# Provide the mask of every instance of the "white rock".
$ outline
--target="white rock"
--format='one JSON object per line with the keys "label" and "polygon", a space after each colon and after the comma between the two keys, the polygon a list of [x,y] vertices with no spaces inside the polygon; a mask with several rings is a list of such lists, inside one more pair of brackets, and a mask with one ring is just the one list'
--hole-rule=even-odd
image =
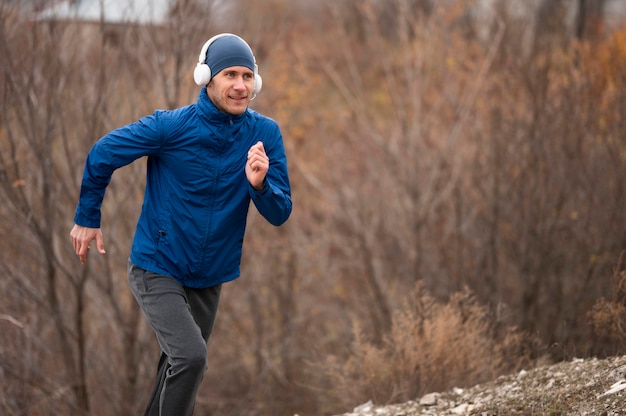
{"label": "white rock", "polygon": [[451,413],[457,415],[462,415],[468,412],[469,410],[469,406],[467,403],[463,403],[450,410]]}
{"label": "white rock", "polygon": [[367,402],[358,406],[353,409],[353,412],[357,413],[360,412],[372,410],[373,404],[371,400]]}
{"label": "white rock", "polygon": [[610,389],[604,393],[597,397],[601,397],[619,392],[619,391],[626,390],[626,381],[622,380],[621,380],[616,383],[612,385]]}
{"label": "white rock", "polygon": [[423,406],[432,406],[436,405],[439,397],[439,393],[429,393],[425,395],[419,400],[419,404]]}

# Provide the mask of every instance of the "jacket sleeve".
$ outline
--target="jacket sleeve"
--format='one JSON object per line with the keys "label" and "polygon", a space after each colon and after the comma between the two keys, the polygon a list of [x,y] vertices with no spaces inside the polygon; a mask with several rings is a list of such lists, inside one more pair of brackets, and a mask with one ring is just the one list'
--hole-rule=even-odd
{"label": "jacket sleeve", "polygon": [[78,225],[99,229],[101,221],[101,207],[106,188],[110,182],[113,172],[117,169],[127,165],[140,157],[158,154],[162,140],[159,133],[158,122],[158,111],[154,114],[143,118],[138,121],[112,131],[98,140],[91,149],[87,156],[82,179],[79,201],[75,213],[74,222]]}
{"label": "jacket sleeve", "polygon": [[260,214],[272,225],[279,226],[283,224],[290,216],[292,209],[292,204],[290,184],[287,167],[287,161],[282,136],[278,130],[276,139],[271,141],[264,141],[264,146],[270,160],[270,164],[262,190],[256,190],[249,184],[249,190],[251,198]]}

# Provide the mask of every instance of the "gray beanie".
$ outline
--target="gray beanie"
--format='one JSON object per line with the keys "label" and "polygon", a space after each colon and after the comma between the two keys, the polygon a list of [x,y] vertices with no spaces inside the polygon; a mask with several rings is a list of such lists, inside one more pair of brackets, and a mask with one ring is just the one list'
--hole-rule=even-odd
{"label": "gray beanie", "polygon": [[234,66],[243,66],[255,71],[255,61],[252,52],[247,44],[240,38],[234,35],[228,35],[219,38],[212,42],[208,49],[205,62],[209,67],[211,71],[211,79],[223,69]]}

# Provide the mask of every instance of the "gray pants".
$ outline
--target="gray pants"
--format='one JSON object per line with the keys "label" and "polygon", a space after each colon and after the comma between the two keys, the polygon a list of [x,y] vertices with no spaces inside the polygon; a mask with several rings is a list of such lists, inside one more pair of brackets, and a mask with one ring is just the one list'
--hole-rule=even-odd
{"label": "gray pants", "polygon": [[214,325],[221,289],[221,285],[203,289],[194,289],[182,286],[170,277],[144,270],[129,262],[128,275],[130,287],[147,320],[154,331],[162,351],[157,370],[156,382],[144,416],[192,416],[196,395],[207,366],[207,342]]}

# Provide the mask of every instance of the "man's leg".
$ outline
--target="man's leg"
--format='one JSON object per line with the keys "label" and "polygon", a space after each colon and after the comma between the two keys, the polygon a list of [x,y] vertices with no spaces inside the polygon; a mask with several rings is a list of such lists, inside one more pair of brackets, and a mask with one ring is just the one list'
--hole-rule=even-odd
{"label": "man's leg", "polygon": [[144,413],[144,416],[160,416],[160,400],[167,373],[169,366],[166,353],[161,352],[161,355],[159,359],[154,387]]}
{"label": "man's leg", "polygon": [[219,300],[220,286],[197,290],[181,287],[173,278],[146,271],[130,264],[128,273],[130,286],[133,293],[156,335],[162,350],[154,389],[145,414],[151,416],[187,416],[192,414],[195,401],[195,397],[206,367],[207,354],[206,343],[212,329]]}
{"label": "man's leg", "polygon": [[198,326],[200,327],[202,336],[206,343],[211,335],[215,322],[221,291],[221,284],[219,285],[203,289],[199,289],[185,288],[188,302],[191,308],[191,312]]}

